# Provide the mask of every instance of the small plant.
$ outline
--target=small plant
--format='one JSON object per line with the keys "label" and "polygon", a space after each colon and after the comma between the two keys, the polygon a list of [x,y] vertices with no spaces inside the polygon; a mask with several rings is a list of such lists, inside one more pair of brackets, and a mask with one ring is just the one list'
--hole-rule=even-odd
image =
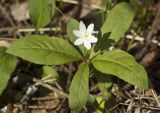
{"label": "small plant", "polygon": [[[93,76],[97,79],[99,88],[105,96],[108,96],[107,88],[111,86],[111,75],[117,76],[119,78],[129,83],[137,86],[144,89],[148,89],[148,81],[147,74],[145,70],[141,65],[137,63],[133,56],[122,50],[116,49],[109,51],[109,48],[117,43],[122,35],[127,31],[134,17],[135,13],[134,9],[127,3],[123,2],[115,6],[108,14],[104,23],[99,31],[97,36],[93,35],[94,24],[90,24],[87,28],[81,20],[79,24],[78,20],[72,19],[68,22],[67,29],[67,33],[69,38],[69,42],[61,38],[38,35],[29,35],[22,38],[18,40],[7,49],[5,54],[13,57],[16,56],[33,63],[44,65],[57,65],[75,61],[81,61],[80,65],[75,74],[71,83],[69,93],[69,105],[72,110],[76,110],[80,109],[85,106],[89,98],[89,78]],[[47,2],[43,0],[29,0],[30,4],[29,3],[30,15],[31,19],[37,30],[41,27],[43,27],[48,24],[48,20],[50,17],[46,9],[47,5],[52,3],[52,0],[47,0]],[[12,64],[14,68],[15,62],[6,61]],[[2,66],[5,63],[1,63],[0,69],[3,70]],[[38,12],[35,10],[36,6],[40,13],[36,13]],[[2,74],[1,77],[2,78],[6,76],[5,74]],[[3,84],[1,79],[0,82],[1,86]],[[10,69],[12,72],[13,70],[11,67]],[[9,75],[9,73],[6,74]]]}

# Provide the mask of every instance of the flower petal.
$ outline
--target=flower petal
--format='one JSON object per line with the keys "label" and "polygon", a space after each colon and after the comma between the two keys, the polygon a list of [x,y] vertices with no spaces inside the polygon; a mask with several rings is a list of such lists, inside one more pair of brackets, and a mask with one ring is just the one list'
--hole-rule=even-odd
{"label": "flower petal", "polygon": [[89,39],[91,43],[96,43],[98,41],[97,37],[91,36]]}
{"label": "flower petal", "polygon": [[80,45],[84,43],[82,42],[84,42],[82,38],[78,38],[74,43],[74,45]]}
{"label": "flower petal", "polygon": [[89,25],[87,29],[87,33],[90,34],[92,34],[94,29],[94,24],[93,23]]}
{"label": "flower petal", "polygon": [[73,30],[73,33],[78,37],[82,37],[83,35],[81,31],[77,30]]}
{"label": "flower petal", "polygon": [[80,20],[80,24],[79,28],[81,32],[85,33],[86,32],[86,28],[85,24],[81,21]]}
{"label": "flower petal", "polygon": [[84,41],[84,46],[87,47],[85,48],[89,50],[91,47],[91,42],[87,41]]}

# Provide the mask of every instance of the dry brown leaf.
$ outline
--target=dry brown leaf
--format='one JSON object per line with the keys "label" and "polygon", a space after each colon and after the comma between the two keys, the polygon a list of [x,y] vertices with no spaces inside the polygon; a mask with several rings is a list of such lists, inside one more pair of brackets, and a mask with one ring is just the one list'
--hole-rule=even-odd
{"label": "dry brown leaf", "polygon": [[28,3],[26,2],[24,2],[18,5],[16,4],[12,6],[11,7],[11,12],[15,20],[20,21],[18,22],[23,21],[29,18],[28,9]]}

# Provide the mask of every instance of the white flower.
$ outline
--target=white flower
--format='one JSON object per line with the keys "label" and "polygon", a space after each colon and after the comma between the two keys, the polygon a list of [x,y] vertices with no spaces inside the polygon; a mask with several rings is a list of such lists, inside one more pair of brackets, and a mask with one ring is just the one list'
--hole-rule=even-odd
{"label": "white flower", "polygon": [[81,20],[80,23],[79,30],[73,30],[73,32],[78,38],[74,43],[74,45],[79,45],[83,44],[88,50],[91,48],[91,43],[96,43],[97,41],[97,37],[93,36],[94,24],[90,24],[87,29],[85,25]]}

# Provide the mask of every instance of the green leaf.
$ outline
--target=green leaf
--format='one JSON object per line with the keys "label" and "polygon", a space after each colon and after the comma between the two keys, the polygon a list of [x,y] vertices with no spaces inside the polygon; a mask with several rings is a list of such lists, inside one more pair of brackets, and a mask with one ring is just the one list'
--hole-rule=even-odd
{"label": "green leaf", "polygon": [[34,70],[34,68],[33,66],[33,71],[32,72],[36,75],[41,76],[41,80],[45,81],[43,80],[47,81],[52,84],[53,83],[54,83],[59,79],[59,75],[55,68],[50,66],[42,66],[37,68],[36,66]]}
{"label": "green leaf", "polygon": [[97,113],[105,113],[105,107],[106,101],[102,98],[100,97],[96,97],[96,99],[94,103],[94,107],[95,107]]}
{"label": "green leaf", "polygon": [[73,19],[71,19],[67,24],[67,33],[71,42],[74,43],[77,38],[73,33],[73,30],[78,30],[79,28],[79,22],[77,20]]}
{"label": "green leaf", "polygon": [[[77,20],[73,19],[72,19],[68,22],[67,27],[67,33],[71,42],[74,43],[76,39],[77,39],[79,38],[75,36],[73,32],[73,30],[79,30],[79,22]],[[81,50],[81,51],[83,54],[83,55],[87,54],[85,53],[85,49],[83,45],[81,45],[77,47]]]}
{"label": "green leaf", "polygon": [[8,48],[7,52],[11,54],[19,57],[31,62],[38,64],[52,65],[55,64],[63,64],[68,62],[80,60],[81,58],[81,56],[77,51],[71,44],[64,40],[59,38],[53,37],[42,36],[36,35],[29,35],[31,36],[27,36],[18,40]]}
{"label": "green leaf", "polygon": [[100,49],[101,51],[106,49],[112,45],[113,45],[119,41],[119,40],[123,34],[127,31],[135,15],[135,11],[134,10],[128,3],[123,2],[121,3],[120,3],[113,8],[107,16],[107,17],[105,22],[101,28],[99,33],[99,37],[97,45],[95,47],[95,51],[98,51]]}
{"label": "green leaf", "polygon": [[53,68],[49,66],[44,66],[42,67],[43,71],[43,78],[48,77],[46,76],[51,76],[51,78],[56,78],[56,80],[59,76],[56,70]]}
{"label": "green leaf", "polygon": [[85,106],[86,103],[89,97],[89,66],[88,68],[87,64],[84,64],[83,66],[82,64],[76,73],[71,83],[70,89],[69,92],[69,106],[70,106],[72,110],[76,110],[80,109],[84,106]]}
{"label": "green leaf", "polygon": [[108,15],[108,16],[105,22],[100,31],[102,36],[107,33],[112,33],[109,35],[109,39],[113,39],[116,42],[120,39],[123,34],[127,31],[135,15],[135,12],[131,5],[127,4],[129,3],[121,2],[123,3],[120,3],[113,8]]}
{"label": "green leaf", "polygon": [[6,49],[7,48],[1,47],[0,48],[0,95],[6,87],[8,83],[8,81],[12,72],[13,72],[16,66],[17,61],[15,56],[13,56],[9,54],[5,53]]}
{"label": "green leaf", "polygon": [[147,89],[148,87],[148,81],[147,74],[144,68],[139,64],[135,61],[134,57],[125,52],[121,50],[115,50],[111,51],[107,51],[102,54],[97,55],[92,61],[93,64],[95,68],[99,71],[103,73],[115,75],[116,76],[123,80],[128,82],[141,88]]}
{"label": "green leaf", "polygon": [[107,75],[103,73],[96,71],[95,76],[98,82],[97,84],[100,90],[105,97],[110,98],[111,94],[110,91],[111,93],[110,88],[112,84],[112,80],[110,75]]}
{"label": "green leaf", "polygon": [[[43,27],[49,23],[51,18],[51,12],[53,17],[54,13],[55,13],[55,0],[29,0],[29,14],[32,22],[35,26],[37,29],[41,27]],[[51,10],[51,6],[52,4],[52,8]]]}

